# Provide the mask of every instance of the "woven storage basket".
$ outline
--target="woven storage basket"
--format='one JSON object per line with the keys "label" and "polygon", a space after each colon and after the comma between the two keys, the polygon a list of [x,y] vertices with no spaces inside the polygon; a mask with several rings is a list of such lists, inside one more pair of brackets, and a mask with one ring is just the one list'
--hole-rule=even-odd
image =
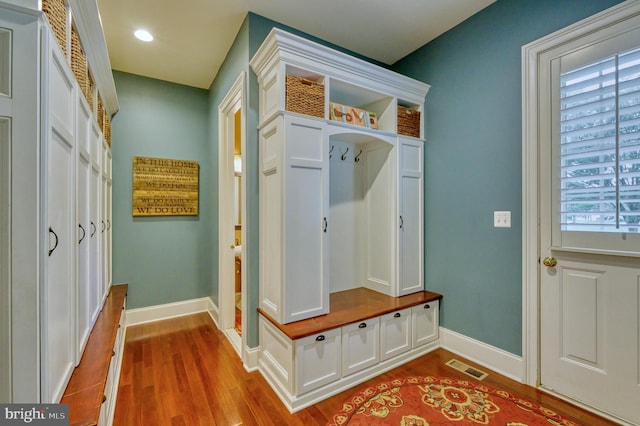
{"label": "woven storage basket", "polygon": [[87,94],[89,85],[88,80],[87,60],[81,44],[79,36],[76,30],[72,26],[71,37],[71,67],[78,83],[85,97],[89,101]]}
{"label": "woven storage basket", "polygon": [[111,124],[109,116],[107,112],[105,110],[104,115],[104,124],[103,133],[106,141],[109,147],[111,146]]}
{"label": "woven storage basket", "polygon": [[64,54],[67,55],[67,11],[64,0],[42,0],[42,10],[45,14]]}
{"label": "woven storage basket", "polygon": [[96,116],[97,122],[99,126],[99,127],[102,131],[104,128],[104,110],[101,98],[98,94],[98,102]]}
{"label": "woven storage basket", "polygon": [[88,103],[91,109],[93,110],[94,106],[93,102],[94,84],[93,79],[91,76],[91,72],[90,74],[89,69],[87,69],[87,90],[85,94]]}
{"label": "woven storage basket", "polygon": [[402,135],[416,137],[420,137],[420,111],[410,110],[406,107],[398,106],[397,113],[397,133]]}
{"label": "woven storage basket", "polygon": [[324,118],[324,85],[319,83],[296,76],[287,74],[286,77],[286,97],[285,110],[317,117]]}

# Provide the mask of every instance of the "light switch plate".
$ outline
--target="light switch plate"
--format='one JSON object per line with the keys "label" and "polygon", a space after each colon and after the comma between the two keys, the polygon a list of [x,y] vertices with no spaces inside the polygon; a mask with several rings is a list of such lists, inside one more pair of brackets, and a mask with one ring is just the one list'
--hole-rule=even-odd
{"label": "light switch plate", "polygon": [[498,227],[509,228],[511,227],[511,212],[509,211],[494,211],[494,227]]}

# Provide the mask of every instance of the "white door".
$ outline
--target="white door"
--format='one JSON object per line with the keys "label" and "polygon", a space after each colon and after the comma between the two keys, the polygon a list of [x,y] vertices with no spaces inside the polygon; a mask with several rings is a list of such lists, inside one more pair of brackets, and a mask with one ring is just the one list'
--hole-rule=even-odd
{"label": "white door", "polygon": [[92,113],[80,94],[77,98],[78,111],[77,118],[77,223],[76,229],[78,233],[77,240],[78,245],[77,260],[77,361],[79,362],[92,326],[90,290],[90,248],[89,244],[90,200],[91,162],[89,147]]}
{"label": "white door", "polygon": [[97,124],[92,123],[90,134],[91,164],[89,221],[87,230],[89,240],[90,272],[89,270],[90,278],[89,291],[91,323],[94,324],[102,307],[101,302],[100,280],[101,254],[99,239],[100,203],[101,185],[100,168],[101,156],[100,141],[101,139]]}
{"label": "white door", "polygon": [[75,365],[76,352],[75,343],[75,314],[76,310],[75,297],[75,269],[77,242],[75,202],[75,138],[73,77],[69,73],[66,60],[50,37],[49,44],[48,78],[45,83],[48,97],[48,112],[46,130],[46,216],[47,220],[43,235],[48,243],[46,262],[46,279],[44,283],[42,298],[42,342],[43,374],[42,402],[59,402]]}
{"label": "white door", "polygon": [[547,52],[546,71],[542,71],[541,92],[551,93],[542,104],[540,135],[540,349],[540,385],[633,423],[640,423],[640,359],[639,355],[640,285],[640,33],[615,30],[595,42],[592,34],[567,46]]}
{"label": "white door", "polygon": [[399,146],[399,214],[399,283],[397,296],[405,295],[424,289],[423,280],[423,193],[423,142],[417,140],[399,139]]}
{"label": "white door", "polygon": [[285,269],[284,284],[286,288],[284,298],[285,323],[304,319],[328,313],[329,307],[329,276],[328,229],[331,224],[329,216],[329,147],[324,123],[314,120],[286,116],[285,120],[284,212],[284,237]]}

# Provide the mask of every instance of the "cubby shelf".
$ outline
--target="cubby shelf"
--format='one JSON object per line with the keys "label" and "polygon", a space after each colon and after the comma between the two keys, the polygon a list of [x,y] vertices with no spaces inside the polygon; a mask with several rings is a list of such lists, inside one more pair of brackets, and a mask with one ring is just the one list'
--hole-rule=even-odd
{"label": "cubby shelf", "polygon": [[[389,70],[334,50],[278,29],[273,29],[250,63],[258,76],[258,82],[260,86],[260,124],[270,121],[273,115],[287,112],[286,75],[293,75],[324,87],[324,115],[318,118],[328,120],[331,116],[330,105],[336,103],[376,114],[378,131],[396,135],[398,127],[397,113],[399,105],[422,113],[424,101],[430,86]],[[345,123],[341,124],[354,128],[361,127]],[[422,114],[419,129],[423,128]],[[368,129],[375,133],[377,129]]]}

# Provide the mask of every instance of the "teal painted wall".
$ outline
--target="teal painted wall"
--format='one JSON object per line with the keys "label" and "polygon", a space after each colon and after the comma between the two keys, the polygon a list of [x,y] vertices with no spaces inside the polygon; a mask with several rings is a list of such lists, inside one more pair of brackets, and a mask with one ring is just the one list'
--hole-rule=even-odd
{"label": "teal painted wall", "polygon": [[[615,0],[500,0],[395,64],[392,69],[432,85],[425,104],[425,217],[425,280],[427,289],[444,294],[441,323],[444,327],[518,355],[522,352],[522,322],[521,123],[521,46],[620,2]],[[494,210],[511,210],[513,226],[509,229],[493,228]]]}
{"label": "teal painted wall", "polygon": [[[129,283],[127,308],[136,308],[204,297],[210,295],[212,243],[211,233],[213,208],[210,181],[213,166],[205,160],[209,152],[208,140],[207,91],[114,71],[120,109],[112,121],[113,193],[113,283]],[[183,216],[159,217],[132,217],[132,160],[134,156],[156,157],[199,161],[200,168],[199,215],[195,217]]]}
{"label": "teal painted wall", "polygon": [[[209,158],[214,170],[211,178],[212,198],[214,207],[213,216],[213,245],[211,269],[213,283],[210,296],[217,306],[219,289],[218,274],[218,214],[217,210],[218,196],[218,178],[217,173],[218,153],[218,106],[240,74],[245,71],[247,78],[247,104],[245,133],[247,149],[245,154],[246,160],[243,175],[247,182],[247,221],[246,225],[247,239],[243,242],[246,251],[244,261],[246,265],[247,304],[246,323],[243,328],[247,335],[247,342],[250,347],[255,347],[259,344],[258,329],[259,255],[259,201],[258,188],[259,184],[258,145],[258,85],[256,76],[249,66],[249,62],[272,28],[276,27],[300,35],[350,54],[354,52],[324,42],[305,33],[255,14],[249,13],[244,21],[228,54],[210,88],[208,98],[208,114],[210,149]],[[354,54],[362,59],[366,58]]]}

